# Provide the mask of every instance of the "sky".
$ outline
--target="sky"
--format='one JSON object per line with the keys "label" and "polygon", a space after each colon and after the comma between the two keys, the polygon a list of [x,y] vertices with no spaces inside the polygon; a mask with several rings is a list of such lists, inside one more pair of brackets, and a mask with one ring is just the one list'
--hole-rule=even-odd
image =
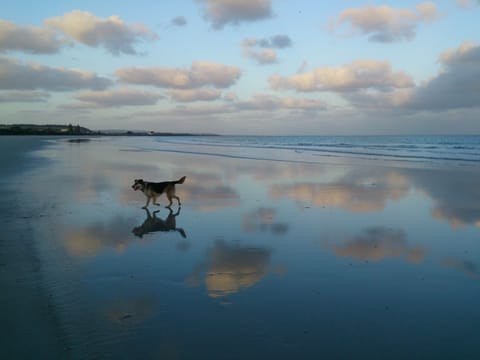
{"label": "sky", "polygon": [[3,4],[0,16],[0,124],[78,124],[94,130],[122,129],[173,132],[261,135],[480,134],[480,0],[408,1],[228,0],[124,1],[112,0],[18,1]]}

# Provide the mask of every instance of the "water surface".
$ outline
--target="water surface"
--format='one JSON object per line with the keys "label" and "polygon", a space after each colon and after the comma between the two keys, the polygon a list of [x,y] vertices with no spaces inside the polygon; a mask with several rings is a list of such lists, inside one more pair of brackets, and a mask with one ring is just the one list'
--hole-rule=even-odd
{"label": "water surface", "polygon": [[[245,359],[294,358],[390,358],[454,358],[473,359],[480,356],[479,266],[480,196],[480,170],[476,165],[411,163],[390,164],[384,161],[314,161],[294,149],[250,148],[247,153],[235,147],[218,151],[211,143],[199,150],[193,143],[173,143],[151,138],[97,138],[85,144],[56,140],[36,155],[50,161],[29,171],[28,178],[34,179],[15,201],[29,203],[16,212],[28,218],[29,228],[21,229],[34,239],[41,261],[42,287],[49,295],[69,358]],[[186,175],[186,183],[177,187],[183,206],[142,208],[146,198],[129,188],[134,178],[163,181]]]}

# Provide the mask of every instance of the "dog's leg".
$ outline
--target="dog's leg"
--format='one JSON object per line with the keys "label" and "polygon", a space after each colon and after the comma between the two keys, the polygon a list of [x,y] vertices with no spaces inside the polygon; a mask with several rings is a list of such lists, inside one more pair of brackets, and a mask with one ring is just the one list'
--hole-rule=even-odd
{"label": "dog's leg", "polygon": [[158,203],[157,202],[157,197],[153,197],[153,204],[159,206],[161,205]]}
{"label": "dog's leg", "polygon": [[171,194],[167,194],[167,197],[169,201],[169,203],[166,207],[166,208],[170,208],[172,204],[172,196]]}
{"label": "dog's leg", "polygon": [[178,196],[174,195],[172,195],[172,198],[175,198],[177,201],[179,206],[181,206],[180,198]]}
{"label": "dog's leg", "polygon": [[147,201],[144,207],[143,208],[143,209],[147,209],[148,206],[150,202],[150,197],[147,197]]}

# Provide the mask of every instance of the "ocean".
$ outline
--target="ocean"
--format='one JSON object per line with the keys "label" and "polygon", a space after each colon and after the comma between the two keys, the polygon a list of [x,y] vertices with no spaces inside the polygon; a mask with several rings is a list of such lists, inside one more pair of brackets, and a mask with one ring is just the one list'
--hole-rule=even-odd
{"label": "ocean", "polygon": [[[357,160],[379,160],[391,162],[407,162],[420,164],[424,163],[454,165],[476,165],[480,163],[480,135],[430,135],[428,136],[198,136],[176,137],[155,137],[155,142],[137,145],[143,149],[146,145],[149,150],[159,150],[223,156],[254,159],[311,162],[322,162],[329,157]],[[180,151],[176,145],[174,150],[169,148],[170,144],[183,145]]]}

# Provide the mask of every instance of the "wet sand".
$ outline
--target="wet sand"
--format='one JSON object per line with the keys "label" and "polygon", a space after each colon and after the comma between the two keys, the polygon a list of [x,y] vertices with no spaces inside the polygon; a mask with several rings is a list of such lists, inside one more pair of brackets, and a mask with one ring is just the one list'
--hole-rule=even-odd
{"label": "wet sand", "polygon": [[1,287],[0,306],[2,325],[0,340],[0,358],[5,359],[42,358],[59,358],[66,354],[61,327],[57,320],[49,294],[45,292],[44,279],[42,275],[42,261],[37,251],[37,240],[32,235],[32,228],[37,221],[32,221],[36,216],[34,210],[37,206],[31,204],[28,198],[24,197],[28,191],[23,191],[22,187],[28,187],[32,180],[30,176],[32,168],[43,169],[47,163],[47,159],[34,156],[33,153],[44,146],[45,137],[15,136],[1,136],[0,141],[0,205],[0,221],[2,232],[0,236],[0,283]]}
{"label": "wet sand", "polygon": [[[176,144],[168,151],[141,150],[134,144],[150,140],[146,138],[99,138],[77,143],[56,138],[31,158],[19,157],[20,169],[3,156],[0,165],[9,172],[1,182],[2,245],[0,273],[3,309],[7,317],[0,358],[91,358],[230,359],[351,358],[426,359],[455,358],[478,358],[479,292],[480,170],[475,167],[429,167],[379,163],[358,164],[334,160],[313,164],[291,161],[269,161],[197,154]],[[143,208],[145,197],[130,188],[133,178],[164,181],[186,175],[188,180],[177,191],[183,206]],[[14,151],[15,155],[38,146],[37,138]]]}

